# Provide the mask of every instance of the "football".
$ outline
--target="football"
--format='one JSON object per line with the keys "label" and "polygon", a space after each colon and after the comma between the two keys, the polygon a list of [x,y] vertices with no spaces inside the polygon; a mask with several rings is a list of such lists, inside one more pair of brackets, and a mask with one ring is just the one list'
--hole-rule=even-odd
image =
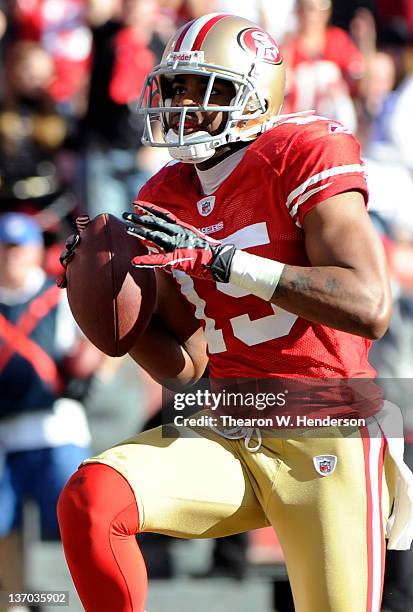
{"label": "football", "polygon": [[73,315],[80,328],[90,341],[105,354],[112,356],[122,356],[128,352],[136,340],[146,329],[156,303],[156,279],[153,270],[133,268],[130,261],[134,256],[145,253],[146,249],[137,238],[127,234],[125,223],[112,215],[104,213],[94,218],[81,233],[80,241],[75,249],[73,258],[69,261],[66,272],[68,301]]}

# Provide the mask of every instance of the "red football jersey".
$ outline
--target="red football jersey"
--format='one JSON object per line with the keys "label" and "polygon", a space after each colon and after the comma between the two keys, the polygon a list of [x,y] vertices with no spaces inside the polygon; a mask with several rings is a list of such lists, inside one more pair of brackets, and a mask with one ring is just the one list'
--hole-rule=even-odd
{"label": "red football jersey", "polygon": [[[367,187],[358,143],[341,124],[312,116],[287,119],[262,135],[249,146],[243,158],[231,174],[211,196],[203,195],[194,165],[172,162],[155,175],[140,191],[139,198],[166,208],[182,219],[215,238],[259,256],[293,265],[308,266],[302,222],[307,212],[319,203],[334,195],[350,190],[361,191],[367,203]],[[259,377],[370,377],[375,374],[367,359],[369,340],[308,321],[231,285],[194,279],[181,272],[173,272],[182,292],[194,306],[196,316],[202,320],[207,339],[210,359],[210,376],[214,378]]]}

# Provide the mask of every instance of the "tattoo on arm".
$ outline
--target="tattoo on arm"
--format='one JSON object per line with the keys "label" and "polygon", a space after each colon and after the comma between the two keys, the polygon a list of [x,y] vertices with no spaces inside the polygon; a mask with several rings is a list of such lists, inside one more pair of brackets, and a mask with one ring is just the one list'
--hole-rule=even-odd
{"label": "tattoo on arm", "polygon": [[337,292],[337,290],[341,287],[341,283],[335,278],[330,277],[329,279],[328,277],[325,283],[325,288],[329,291],[333,293],[333,292]]}
{"label": "tattoo on arm", "polygon": [[313,288],[312,283],[311,275],[303,273],[305,274],[297,274],[294,280],[293,279],[293,284],[296,291],[300,292],[305,293],[312,289]]}
{"label": "tattoo on arm", "polygon": [[274,294],[274,297],[282,297],[287,296],[289,292],[297,294],[306,295],[314,294],[314,292],[319,292],[334,295],[343,289],[340,280],[330,275],[323,281],[321,268],[311,267],[305,270],[301,268],[297,270],[292,266],[287,265],[284,269]]}
{"label": "tattoo on arm", "polygon": [[313,277],[319,275],[319,271],[315,268],[310,268],[304,271],[301,267],[298,271],[292,266],[286,265],[282,273],[280,279],[274,294],[274,297],[282,297],[287,295],[289,291],[293,291],[295,293],[303,293],[301,294],[311,293],[316,289],[317,283]]}

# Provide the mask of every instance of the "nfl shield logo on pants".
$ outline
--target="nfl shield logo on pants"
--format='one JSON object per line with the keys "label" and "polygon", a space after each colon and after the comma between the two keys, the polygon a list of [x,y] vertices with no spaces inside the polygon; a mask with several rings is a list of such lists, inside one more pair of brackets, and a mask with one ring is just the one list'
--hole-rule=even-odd
{"label": "nfl shield logo on pants", "polygon": [[205,216],[209,215],[212,211],[214,207],[215,203],[215,196],[209,196],[205,198],[204,198],[197,202],[197,205],[199,213],[203,216]]}
{"label": "nfl shield logo on pants", "polygon": [[337,457],[333,455],[321,455],[313,457],[314,466],[317,472],[322,476],[327,476],[331,474],[335,469],[337,462]]}

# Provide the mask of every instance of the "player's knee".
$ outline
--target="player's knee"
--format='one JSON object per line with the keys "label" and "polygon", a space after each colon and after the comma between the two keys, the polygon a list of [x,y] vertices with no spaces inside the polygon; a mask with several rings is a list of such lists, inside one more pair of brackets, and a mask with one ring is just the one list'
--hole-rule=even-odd
{"label": "player's knee", "polygon": [[125,509],[130,507],[127,524],[128,532],[124,535],[129,535],[138,531],[139,517],[133,492],[124,478],[112,468],[102,464],[95,463],[82,466],[70,479],[64,488],[59,498],[57,510],[60,529],[63,543],[65,548],[75,541],[80,539],[92,542],[97,538],[105,537],[109,529],[113,529],[115,518],[123,513]]}
{"label": "player's knee", "polygon": [[[93,464],[83,466],[72,475],[62,491],[59,498],[57,508],[58,519],[63,542],[68,538],[73,539],[75,534],[77,538],[86,536],[95,526],[96,520],[93,518],[98,516],[96,509],[102,502],[102,498],[104,497],[103,484],[97,476],[96,466]],[[103,468],[110,469],[105,466],[98,466]]]}

